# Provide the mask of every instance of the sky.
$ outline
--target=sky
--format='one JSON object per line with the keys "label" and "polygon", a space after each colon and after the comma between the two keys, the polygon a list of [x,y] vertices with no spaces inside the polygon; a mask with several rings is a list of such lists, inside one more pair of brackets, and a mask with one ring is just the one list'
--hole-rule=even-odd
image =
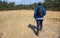
{"label": "sky", "polygon": [[32,4],[36,2],[36,3],[40,1],[40,2],[44,2],[44,0],[4,0],[9,3],[10,2],[15,2],[15,4]]}

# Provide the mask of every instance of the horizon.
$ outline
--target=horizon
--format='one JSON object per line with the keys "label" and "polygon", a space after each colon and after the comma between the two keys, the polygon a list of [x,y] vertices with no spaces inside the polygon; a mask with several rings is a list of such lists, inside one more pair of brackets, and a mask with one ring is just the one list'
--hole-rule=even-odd
{"label": "horizon", "polygon": [[[39,2],[44,2],[44,0],[4,0],[6,2],[11,3],[9,2],[14,2],[16,5],[21,4],[33,4]],[[2,1],[3,1],[3,0],[2,0]]]}

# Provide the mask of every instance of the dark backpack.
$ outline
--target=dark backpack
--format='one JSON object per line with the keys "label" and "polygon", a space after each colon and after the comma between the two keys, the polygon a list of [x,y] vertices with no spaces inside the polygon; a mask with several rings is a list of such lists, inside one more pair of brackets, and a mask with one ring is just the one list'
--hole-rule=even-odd
{"label": "dark backpack", "polygon": [[40,16],[44,16],[43,11],[43,7],[39,7],[37,10],[37,16],[40,17]]}

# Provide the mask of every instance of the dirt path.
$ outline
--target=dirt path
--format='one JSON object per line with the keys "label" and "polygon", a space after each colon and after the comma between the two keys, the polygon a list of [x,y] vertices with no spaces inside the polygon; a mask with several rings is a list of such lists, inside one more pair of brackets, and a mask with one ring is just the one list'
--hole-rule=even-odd
{"label": "dirt path", "polygon": [[47,10],[47,15],[45,17],[43,24],[43,29],[44,30],[40,31],[39,36],[36,36],[31,28],[28,27],[29,25],[30,24],[34,26],[36,26],[36,23],[33,17],[33,10],[16,10],[12,11],[0,11],[0,38],[59,38],[60,32],[59,28],[60,30],[60,12],[48,11]]}

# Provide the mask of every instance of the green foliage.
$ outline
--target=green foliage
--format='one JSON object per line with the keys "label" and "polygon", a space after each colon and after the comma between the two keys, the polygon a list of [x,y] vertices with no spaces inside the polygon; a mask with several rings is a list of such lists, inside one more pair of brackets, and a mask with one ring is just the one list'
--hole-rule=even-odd
{"label": "green foliage", "polygon": [[12,2],[8,4],[7,2],[3,1],[4,2],[0,1],[0,10],[10,10],[14,9],[14,2]]}
{"label": "green foliage", "polygon": [[44,8],[45,6],[47,10],[51,10],[60,11],[60,0],[49,1],[47,0],[49,2],[46,2],[43,4]]}
{"label": "green foliage", "polygon": [[[37,3],[26,5],[21,4],[17,5],[16,6],[14,2],[12,2],[8,3],[4,1],[2,1],[4,2],[0,1],[0,10],[19,10],[23,9],[32,10],[30,9],[34,10],[37,5]],[[52,1],[44,2],[42,5],[48,10],[55,10],[60,11],[60,0],[54,0],[56,1]]]}

